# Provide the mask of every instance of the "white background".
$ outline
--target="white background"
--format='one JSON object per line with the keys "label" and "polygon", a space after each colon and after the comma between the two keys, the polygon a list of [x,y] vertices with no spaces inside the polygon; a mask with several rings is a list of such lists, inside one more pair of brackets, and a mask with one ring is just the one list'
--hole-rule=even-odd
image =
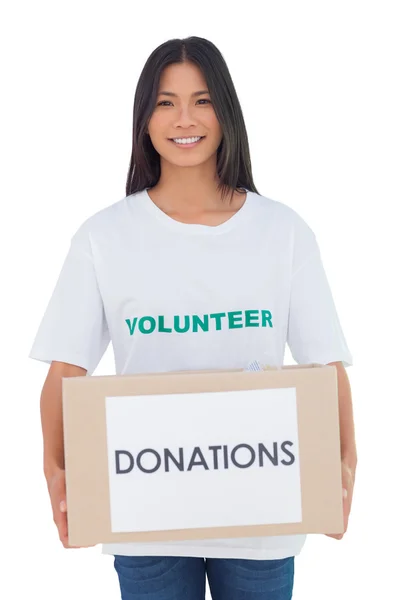
{"label": "white background", "polygon": [[[2,492],[1,501],[1,561],[0,596],[9,600],[37,596],[43,599],[109,600],[119,598],[119,587],[111,556],[100,555],[100,547],[79,550],[63,549],[54,526],[42,468],[42,445],[39,407],[40,393],[48,366],[26,358],[75,231],[88,216],[124,197],[131,147],[132,108],[135,86],[144,63],[155,47],[170,38],[197,35],[212,40],[224,54],[237,90],[248,132],[254,180],[259,193],[292,206],[310,225],[316,234],[345,335],[355,361],[348,370],[353,394],[359,461],[352,513],[348,531],[341,542],[324,536],[310,536],[297,562],[293,600],[321,600],[395,597],[398,591],[399,513],[399,476],[398,447],[399,399],[397,341],[399,336],[398,256],[399,150],[399,11],[398,2],[361,0],[260,2],[146,2],[73,0],[65,1],[3,2],[0,16],[1,72],[1,226],[2,411],[0,421]],[[114,365],[111,346],[94,374],[111,374]],[[288,352],[285,363],[294,363]]]}

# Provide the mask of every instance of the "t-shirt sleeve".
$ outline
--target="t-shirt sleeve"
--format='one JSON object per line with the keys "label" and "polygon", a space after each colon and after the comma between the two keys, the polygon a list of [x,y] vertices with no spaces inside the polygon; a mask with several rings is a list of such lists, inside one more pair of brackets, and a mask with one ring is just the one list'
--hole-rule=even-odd
{"label": "t-shirt sleeve", "polygon": [[353,365],[353,359],[344,336],[326,273],[323,264],[319,247],[314,232],[301,218],[294,236],[293,261],[289,308],[287,342],[294,360],[299,364],[306,364],[315,363],[324,364],[340,361],[347,367]]}
{"label": "t-shirt sleeve", "polygon": [[89,234],[82,225],[72,238],[69,250],[63,264],[61,271],[30,350],[29,357],[49,364],[53,361],[60,361],[79,366],[87,370],[87,375],[91,375],[99,363],[109,344],[110,338],[102,299],[99,289],[92,255]]}

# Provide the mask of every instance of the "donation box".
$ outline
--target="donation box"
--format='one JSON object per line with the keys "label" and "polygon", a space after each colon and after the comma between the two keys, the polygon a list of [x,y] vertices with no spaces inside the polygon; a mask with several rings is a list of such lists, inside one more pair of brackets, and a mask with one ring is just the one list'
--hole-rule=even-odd
{"label": "donation box", "polygon": [[314,364],[296,365],[251,372],[241,370],[176,372],[151,374],[68,377],[62,379],[64,439],[69,540],[70,545],[83,546],[101,543],[180,540],[278,535],[306,533],[340,533],[344,532],[343,517],[337,376],[335,366]]}

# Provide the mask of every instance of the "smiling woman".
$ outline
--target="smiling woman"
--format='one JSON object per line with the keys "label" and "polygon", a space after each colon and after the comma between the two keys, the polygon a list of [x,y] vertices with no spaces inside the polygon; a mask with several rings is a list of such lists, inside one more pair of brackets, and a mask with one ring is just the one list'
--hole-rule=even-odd
{"label": "smiling woman", "polygon": [[[162,100],[157,103],[148,121],[148,134],[154,147],[160,156],[161,175],[158,182],[150,191],[149,195],[161,208],[166,205],[168,198],[174,197],[174,203],[184,211],[187,201],[182,196],[182,191],[190,185],[191,205],[201,203],[202,209],[204,205],[204,196],[208,196],[211,203],[218,203],[220,194],[216,182],[216,154],[223,138],[222,129],[211,101],[210,95],[204,75],[198,66],[186,60],[180,63],[166,66],[160,76],[158,99],[166,96],[170,100]],[[174,180],[179,182],[180,191],[172,189],[171,184]],[[192,191],[196,184],[196,192]]]}
{"label": "smiling woman", "polygon": [[[61,362],[92,375],[111,341],[114,349],[116,374],[241,369],[255,361],[282,366],[286,343],[296,363],[336,363],[338,380],[344,486],[348,494],[345,506],[346,524],[352,495],[348,469],[354,473],[356,459],[349,388],[343,367],[353,363],[341,328],[314,232],[292,208],[259,194],[254,185],[246,129],[237,94],[223,56],[213,43],[203,38],[191,37],[166,41],[153,51],[140,74],[134,101],[132,147],[125,197],[86,219],[72,237],[70,249],[29,356],[48,363]],[[294,561],[306,541],[304,535],[151,542],[104,543],[102,553],[114,555],[123,600],[204,599],[206,572],[214,600],[288,600],[292,597]],[[42,401],[45,462],[54,517],[63,544],[68,544],[66,514],[58,507],[66,499],[62,429],[61,375],[70,372],[52,368],[51,380],[58,384],[44,389]],[[216,445],[185,457],[194,471],[209,468],[225,459],[238,469],[252,468],[269,453],[273,461],[288,459],[287,437],[276,435],[279,445],[252,448],[245,440],[231,439],[229,406],[221,439],[217,434],[211,444],[231,440],[220,451]],[[161,503],[167,492],[161,481],[144,500]],[[182,435],[190,439],[190,447],[196,447],[196,431],[179,427],[177,449],[182,448]],[[138,457],[133,439],[126,439],[120,458]],[[146,457],[162,461],[146,444],[138,461],[142,468],[155,469],[144,464]],[[143,420],[151,449],[155,441],[152,421]],[[210,423],[214,414],[202,399],[201,409]],[[212,485],[206,485],[198,496],[213,498]],[[168,474],[169,480],[180,475],[178,468]],[[290,461],[271,469],[290,469]],[[157,521],[160,503],[149,519]],[[182,464],[177,452],[171,459]],[[248,406],[248,419],[255,420]],[[165,473],[160,473],[152,480],[160,480]],[[189,513],[194,508],[183,501]],[[140,475],[135,461],[134,476]]]}
{"label": "smiling woman", "polygon": [[203,38],[192,37],[185,40],[170,40],[159,46],[148,58],[139,79],[134,103],[132,152],[126,186],[126,194],[130,195],[146,187],[152,200],[163,210],[168,211],[173,207],[176,214],[180,213],[182,221],[188,211],[197,210],[199,214],[208,204],[208,209],[219,211],[223,200],[229,195],[232,211],[239,210],[244,201],[244,191],[248,190],[258,193],[252,178],[247,134],[240,104],[227,66],[222,55],[215,45]]}

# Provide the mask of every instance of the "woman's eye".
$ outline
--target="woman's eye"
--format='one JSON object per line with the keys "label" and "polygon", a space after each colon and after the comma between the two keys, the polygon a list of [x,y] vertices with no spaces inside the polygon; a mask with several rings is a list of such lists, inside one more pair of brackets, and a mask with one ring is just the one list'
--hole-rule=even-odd
{"label": "woman's eye", "polygon": [[[169,101],[162,101],[158,103],[157,106],[161,106],[166,104],[171,104],[171,102]],[[203,102],[210,103],[211,105],[211,101],[207,99],[199,99],[198,102]]]}

